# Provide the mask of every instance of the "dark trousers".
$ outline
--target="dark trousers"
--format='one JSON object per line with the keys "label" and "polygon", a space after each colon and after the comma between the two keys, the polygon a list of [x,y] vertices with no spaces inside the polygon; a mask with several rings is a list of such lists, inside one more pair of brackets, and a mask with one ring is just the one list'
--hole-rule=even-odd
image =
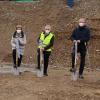
{"label": "dark trousers", "polygon": [[[44,51],[43,53],[44,65],[44,74],[47,74],[48,65],[49,61],[49,59],[51,52]],[[38,52],[37,59],[38,65],[38,69],[40,69],[41,68],[40,63],[40,49],[38,49],[37,52]]]}
{"label": "dark trousers", "polygon": [[[86,51],[86,47],[85,46],[83,47],[79,46],[81,47],[78,47],[78,51],[76,52],[80,53],[80,62],[79,75],[82,75],[84,70],[85,62]],[[76,67],[75,66],[75,46],[72,51],[72,68]]]}
{"label": "dark trousers", "polygon": [[22,61],[22,57],[24,56],[20,55],[20,59],[19,57],[17,61],[16,60],[16,49],[14,49],[12,53],[13,57],[13,62],[14,66],[12,67],[18,68],[16,67],[20,67]]}
{"label": "dark trousers", "polygon": [[74,0],[66,0],[67,4],[69,7],[73,7],[74,3]]}

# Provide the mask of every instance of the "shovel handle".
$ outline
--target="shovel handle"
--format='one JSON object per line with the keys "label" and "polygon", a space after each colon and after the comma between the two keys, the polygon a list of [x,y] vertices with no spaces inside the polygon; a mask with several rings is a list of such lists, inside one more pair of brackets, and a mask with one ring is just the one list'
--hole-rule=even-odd
{"label": "shovel handle", "polygon": [[40,66],[43,67],[43,52],[41,48],[40,49]]}
{"label": "shovel handle", "polygon": [[75,43],[75,68],[77,64],[77,40]]}

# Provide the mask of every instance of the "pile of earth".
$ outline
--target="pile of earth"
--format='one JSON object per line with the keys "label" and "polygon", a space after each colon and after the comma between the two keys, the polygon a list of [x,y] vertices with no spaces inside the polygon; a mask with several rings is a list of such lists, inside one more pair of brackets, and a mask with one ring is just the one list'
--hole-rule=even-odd
{"label": "pile of earth", "polygon": [[20,3],[5,1],[0,2],[0,61],[3,62],[11,62],[12,60],[11,53],[12,53],[10,41],[12,36],[12,34],[15,30],[15,26],[18,24],[22,24],[23,26],[23,30],[26,32],[27,36],[27,43],[25,51],[24,62],[22,63],[27,63],[29,64],[36,63],[37,47],[37,39],[40,33],[43,29],[43,28],[46,24],[50,24],[52,27],[52,31],[54,32],[55,36],[55,42],[53,51],[50,59],[50,64],[52,65],[59,66],[57,65],[65,67],[70,66],[71,62],[70,57],[72,43],[69,39],[71,33],[74,27],[77,26],[78,19],[81,17],[83,17],[87,18],[89,26],[90,26],[92,38],[91,39],[89,47],[89,58],[87,55],[87,65],[91,66],[92,67],[98,67],[100,64],[100,44],[99,46],[100,40],[100,15],[99,10],[100,12],[100,0],[95,0],[97,1],[91,0],[75,0],[75,4],[73,8],[74,9],[69,9],[66,5],[66,0],[39,0],[41,1],[34,4],[35,3]]}

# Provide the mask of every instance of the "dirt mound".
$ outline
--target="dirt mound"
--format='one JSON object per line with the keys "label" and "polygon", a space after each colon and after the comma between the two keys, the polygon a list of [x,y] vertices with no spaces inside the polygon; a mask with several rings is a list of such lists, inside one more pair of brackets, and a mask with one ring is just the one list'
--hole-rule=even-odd
{"label": "dirt mound", "polygon": [[[100,52],[95,51],[98,50],[100,50],[100,45],[99,47],[100,40],[96,38],[99,37],[100,37],[100,28],[99,30],[100,24],[100,14],[98,13],[100,9],[100,0],[95,0],[97,1],[91,0],[92,1],[84,0],[80,0],[82,1],[75,0],[75,5],[72,11],[66,7],[66,0],[41,0],[41,1],[35,4],[29,3],[25,3],[5,2],[0,2],[0,48],[1,48],[0,53],[0,58],[2,62],[7,61],[7,62],[11,62],[11,47],[10,42],[11,36],[15,29],[15,26],[18,24],[22,24],[26,33],[27,33],[27,44],[25,52],[24,63],[36,63],[36,53],[37,45],[36,40],[44,25],[48,23],[49,24],[51,24],[55,33],[55,44],[53,53],[51,57],[50,64],[57,65],[70,66],[70,53],[71,43],[68,39],[72,30],[76,24],[77,20],[81,17],[85,17],[88,19],[90,27],[91,28],[93,37],[95,37],[92,41],[91,39],[89,51],[90,53],[90,62],[94,61],[95,62],[91,65],[94,67],[95,66],[99,66],[98,60],[99,61],[100,59],[99,54],[100,56]],[[94,45],[96,47],[93,49]]]}

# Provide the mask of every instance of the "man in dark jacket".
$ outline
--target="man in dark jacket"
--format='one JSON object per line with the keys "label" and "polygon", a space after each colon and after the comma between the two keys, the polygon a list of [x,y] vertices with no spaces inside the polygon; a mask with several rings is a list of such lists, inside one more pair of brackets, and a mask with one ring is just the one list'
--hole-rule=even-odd
{"label": "man in dark jacket", "polygon": [[79,78],[83,79],[84,77],[83,76],[83,72],[85,64],[86,49],[87,43],[90,39],[90,30],[86,25],[86,19],[84,18],[80,18],[79,21],[79,26],[77,28],[76,27],[72,33],[71,38],[72,42],[73,40],[74,46],[72,50],[72,69],[70,70],[71,72],[75,70],[75,65],[74,67],[75,63],[75,42],[77,42],[78,43],[77,48],[79,49],[76,51],[80,53],[80,65],[79,74]]}

